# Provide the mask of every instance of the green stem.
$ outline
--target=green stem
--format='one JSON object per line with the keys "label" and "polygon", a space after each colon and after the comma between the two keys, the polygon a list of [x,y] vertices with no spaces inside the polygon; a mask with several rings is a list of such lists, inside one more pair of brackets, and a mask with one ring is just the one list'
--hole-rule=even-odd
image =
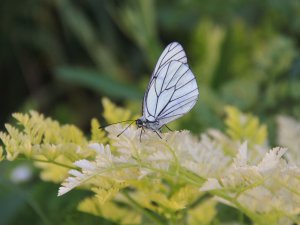
{"label": "green stem", "polygon": [[259,181],[247,186],[248,187],[242,188],[239,190],[238,189],[234,190],[233,191],[237,192],[234,198],[236,199],[242,194],[248,190],[249,190],[262,185],[265,181],[267,179],[262,179],[264,180]]}
{"label": "green stem", "polygon": [[39,216],[45,224],[49,225],[53,225],[53,223],[49,221],[49,220],[46,216],[46,215],[38,205],[37,205],[35,201],[34,201],[30,198],[26,196],[25,198],[27,202],[36,213],[38,216],[39,214]]}
{"label": "green stem", "polygon": [[38,159],[30,158],[24,158],[20,157],[16,159],[21,160],[29,160],[35,162],[39,162],[53,164],[63,167],[70,169],[78,169],[78,167],[73,166],[64,164],[59,162],[47,160]]}
{"label": "green stem", "polygon": [[131,206],[139,212],[146,216],[146,217],[154,222],[156,223],[154,224],[165,225],[167,224],[165,223],[160,219],[156,216],[151,213],[145,209],[138,203],[127,193],[124,190],[122,193],[128,200]]}
{"label": "green stem", "polygon": [[148,165],[141,165],[141,167],[146,168],[155,172],[156,172],[160,173],[165,174],[171,177],[178,176],[182,179],[186,181],[186,182],[200,187],[203,183],[204,179],[195,175],[197,176],[197,180],[195,177],[194,179],[187,175],[187,173],[183,170],[179,170],[179,171],[178,175],[176,172],[161,170],[156,168],[154,168]]}
{"label": "green stem", "polygon": [[282,180],[276,179],[277,182],[291,192],[296,195],[300,196],[300,194],[299,190],[297,190],[293,188],[286,183],[281,181]]}
{"label": "green stem", "polygon": [[180,175],[184,176],[184,180],[185,179],[191,183],[192,184],[194,184],[200,186],[206,181],[206,179],[197,175],[194,173],[190,172],[185,169],[180,169]]}

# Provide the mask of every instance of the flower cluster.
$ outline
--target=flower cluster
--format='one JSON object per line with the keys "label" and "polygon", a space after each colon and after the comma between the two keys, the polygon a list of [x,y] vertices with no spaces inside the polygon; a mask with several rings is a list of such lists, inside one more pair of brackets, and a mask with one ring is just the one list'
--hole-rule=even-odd
{"label": "flower cluster", "polygon": [[[59,196],[79,187],[92,191],[94,195],[83,200],[77,208],[82,211],[96,215],[121,224],[209,224],[217,221],[217,204],[224,204],[235,208],[257,224],[288,224],[299,223],[300,205],[300,174],[298,146],[288,136],[287,132],[279,132],[278,142],[289,149],[277,147],[272,149],[268,146],[266,126],[260,124],[256,117],[244,114],[232,107],[227,107],[226,133],[212,129],[198,136],[193,135],[187,131],[177,131],[162,133],[160,138],[156,133],[149,131],[144,132],[140,140],[141,130],[133,126],[125,130],[126,126],[114,125],[106,128],[106,132],[97,128],[101,125],[96,119],[92,120],[92,134],[90,140],[86,139],[76,127],[68,125],[61,126],[57,122],[36,113],[14,115],[24,129],[20,129],[7,125],[7,133],[1,133],[0,137],[5,145],[6,159],[13,160],[17,157],[25,157],[34,161],[41,170],[42,179],[57,182],[63,181],[58,193]],[[109,121],[132,118],[128,112],[113,105],[109,100],[104,99],[105,110],[104,117]],[[299,134],[299,128],[282,116],[279,120],[279,127],[287,126],[295,136]],[[114,117],[112,111],[117,109],[118,114]],[[1,158],[5,157],[0,149]]]}

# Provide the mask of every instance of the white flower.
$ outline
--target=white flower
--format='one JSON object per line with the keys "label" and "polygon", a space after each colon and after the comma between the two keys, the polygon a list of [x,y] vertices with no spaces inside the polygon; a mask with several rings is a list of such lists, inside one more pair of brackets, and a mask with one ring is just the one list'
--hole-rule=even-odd
{"label": "white flower", "polygon": [[239,167],[246,166],[248,161],[247,152],[248,152],[247,147],[247,143],[246,141],[240,146],[239,151],[234,161],[235,166]]}
{"label": "white flower", "polygon": [[272,172],[273,170],[277,168],[282,156],[288,150],[285,148],[276,147],[278,148],[274,148],[268,152],[266,154],[262,161],[258,164],[258,171],[262,173]]}
{"label": "white flower", "polygon": [[10,177],[11,181],[15,183],[20,183],[25,182],[31,179],[32,175],[32,169],[27,165],[19,165],[11,172]]}
{"label": "white flower", "polygon": [[70,170],[69,173],[71,176],[66,179],[62,184],[62,188],[60,186],[58,195],[60,196],[66,193],[76,187],[90,182],[95,177],[105,173],[110,174],[108,170],[109,168],[114,167],[115,162],[119,163],[121,161],[120,158],[113,156],[108,145],[104,147],[102,144],[93,143],[88,146],[93,149],[97,152],[96,161],[82,160],[77,161],[73,164],[81,169],[81,171],[77,170]]}
{"label": "white flower", "polygon": [[182,137],[178,137],[174,145],[177,146],[177,152],[179,160],[182,166],[188,169],[202,177],[217,177],[226,171],[231,160],[230,157],[226,156],[220,144],[214,141],[206,135],[202,135],[200,141],[189,135],[182,134]]}
{"label": "white flower", "polygon": [[208,191],[212,190],[221,189],[222,187],[218,181],[217,179],[213,178],[208,178],[206,182],[204,183],[200,189],[200,191]]}
{"label": "white flower", "polygon": [[[80,169],[69,171],[70,177],[66,179],[59,191],[59,196],[78,186],[90,185],[92,190],[98,190],[97,195],[106,194],[108,189],[115,190],[114,193],[134,181],[150,178],[158,178],[171,175],[182,182],[188,181],[192,184],[199,184],[200,191],[215,191],[221,195],[213,193],[219,201],[237,207],[241,206],[254,213],[272,213],[281,210],[282,215],[295,215],[300,213],[300,169],[295,165],[291,165],[281,158],[288,150],[284,148],[274,148],[264,154],[265,146],[258,155],[255,147],[248,148],[246,141],[240,144],[227,138],[216,132],[212,135],[204,134],[199,138],[193,136],[187,131],[162,133],[160,138],[153,132],[146,130],[140,140],[140,130],[134,127],[130,127],[119,137],[117,136],[126,128],[119,125],[107,128],[111,141],[111,147],[96,143],[91,143],[88,149],[94,149],[96,155],[94,159],[88,160],[80,160],[74,163]],[[230,157],[235,152],[235,158]],[[231,197],[235,201],[230,201]]]}
{"label": "white flower", "polygon": [[285,116],[280,116],[277,118],[278,128],[278,144],[281,146],[287,147],[289,150],[286,155],[286,157],[290,164],[294,164],[300,166],[300,122],[295,120],[292,118]]}
{"label": "white flower", "polygon": [[[240,148],[238,153],[231,167],[223,177],[218,179],[210,178],[206,181],[200,189],[200,191],[208,191],[217,190],[222,191],[231,197],[235,197],[239,204],[254,212],[264,213],[279,212],[283,213],[285,215],[296,215],[300,213],[300,194],[299,190],[300,186],[300,168],[293,166],[291,166],[281,157],[286,153],[287,149],[283,148],[275,148],[266,153],[262,160],[256,165],[249,165],[249,161],[247,155],[247,147],[245,142]],[[225,203],[232,205],[232,202],[219,197],[218,199]]]}

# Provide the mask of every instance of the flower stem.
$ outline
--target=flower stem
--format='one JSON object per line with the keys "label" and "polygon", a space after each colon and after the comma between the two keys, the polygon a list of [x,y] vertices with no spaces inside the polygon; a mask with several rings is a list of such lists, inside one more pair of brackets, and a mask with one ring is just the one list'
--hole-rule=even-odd
{"label": "flower stem", "polygon": [[45,163],[54,164],[58,166],[64,167],[70,169],[77,169],[77,167],[71,165],[67,165],[59,162],[54,161],[46,160],[31,158],[24,158],[20,157],[16,159],[21,160],[29,160],[35,162],[40,162]]}

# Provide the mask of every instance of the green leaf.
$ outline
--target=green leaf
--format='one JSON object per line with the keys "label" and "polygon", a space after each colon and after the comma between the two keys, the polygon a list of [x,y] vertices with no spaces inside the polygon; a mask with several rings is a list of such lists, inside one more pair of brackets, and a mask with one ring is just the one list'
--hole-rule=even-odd
{"label": "green leaf", "polygon": [[101,41],[97,32],[96,28],[92,25],[93,23],[84,12],[84,11],[77,7],[73,1],[67,0],[61,0],[59,1],[54,1],[54,3],[57,8],[61,20],[62,27],[63,25],[66,30],[70,31],[71,36],[73,35],[79,42],[89,55],[98,68],[101,68],[107,75],[111,77],[120,79],[124,78],[124,71],[118,65],[116,57],[111,50],[106,44]]}
{"label": "green leaf", "polygon": [[66,67],[58,67],[54,72],[55,76],[60,79],[67,82],[85,87],[100,93],[105,94],[111,97],[116,97],[124,99],[142,99],[142,93],[135,87],[131,85],[127,84],[123,84],[110,78],[104,74],[102,74],[94,70],[82,68]]}
{"label": "green leaf", "polygon": [[236,106],[239,108],[244,110],[249,108],[255,104],[261,96],[257,95],[259,94],[259,83],[257,80],[251,79],[240,78],[240,79],[229,80],[229,81],[222,85],[220,93],[221,99],[223,99],[223,101]]}

